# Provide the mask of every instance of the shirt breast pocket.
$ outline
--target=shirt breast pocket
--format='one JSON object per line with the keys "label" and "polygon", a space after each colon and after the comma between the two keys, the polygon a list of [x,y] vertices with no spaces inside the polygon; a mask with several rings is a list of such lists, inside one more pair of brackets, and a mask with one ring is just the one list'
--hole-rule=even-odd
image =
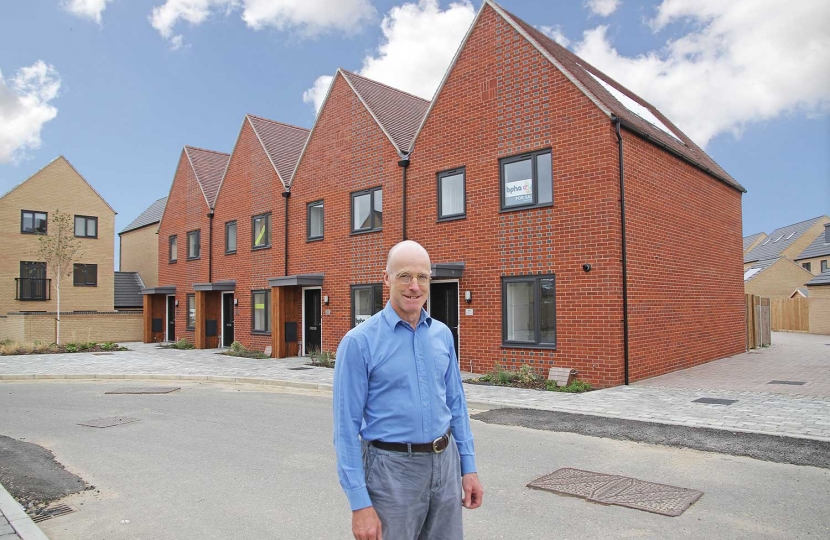
{"label": "shirt breast pocket", "polygon": [[446,374],[449,367],[450,359],[449,354],[444,352],[435,355],[434,360],[436,375],[442,380]]}

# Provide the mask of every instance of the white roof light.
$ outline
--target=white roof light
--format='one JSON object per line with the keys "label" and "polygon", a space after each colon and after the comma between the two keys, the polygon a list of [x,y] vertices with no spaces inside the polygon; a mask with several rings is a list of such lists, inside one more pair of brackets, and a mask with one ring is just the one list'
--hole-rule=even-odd
{"label": "white roof light", "polygon": [[746,271],[745,270],[744,279],[745,281],[749,279],[762,270],[761,268],[751,268]]}

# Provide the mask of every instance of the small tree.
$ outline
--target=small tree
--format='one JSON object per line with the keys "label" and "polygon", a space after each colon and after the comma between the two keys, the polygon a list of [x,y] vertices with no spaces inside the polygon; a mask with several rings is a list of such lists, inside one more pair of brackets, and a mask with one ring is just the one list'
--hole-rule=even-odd
{"label": "small tree", "polygon": [[73,218],[68,214],[57,210],[51,214],[47,234],[39,237],[38,257],[46,263],[47,271],[53,278],[55,288],[57,305],[56,330],[56,343],[60,343],[60,307],[61,303],[60,294],[61,277],[72,275],[74,262],[81,257],[81,244],[79,239],[75,237]]}

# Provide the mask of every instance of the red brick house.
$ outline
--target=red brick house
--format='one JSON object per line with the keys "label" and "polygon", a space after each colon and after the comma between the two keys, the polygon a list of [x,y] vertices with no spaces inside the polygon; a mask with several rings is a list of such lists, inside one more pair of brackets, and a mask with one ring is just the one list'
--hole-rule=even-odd
{"label": "red brick house", "polygon": [[[202,347],[206,346],[205,328],[196,324],[197,300],[194,284],[211,281],[211,238],[215,231],[213,211],[217,194],[230,156],[225,153],[185,146],[182,151],[158,229],[159,270],[157,287],[144,289],[144,342],[170,341],[184,337]],[[198,300],[205,301],[201,294]]]}

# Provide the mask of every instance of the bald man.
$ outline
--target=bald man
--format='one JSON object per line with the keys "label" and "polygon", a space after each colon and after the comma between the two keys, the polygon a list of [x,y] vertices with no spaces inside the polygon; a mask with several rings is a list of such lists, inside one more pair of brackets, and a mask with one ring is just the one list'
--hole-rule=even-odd
{"label": "bald man", "polygon": [[482,504],[483,489],[476,473],[473,439],[452,334],[444,324],[430,317],[423,308],[429,293],[431,266],[428,252],[417,242],[403,241],[390,250],[382,277],[391,297],[384,309],[346,334],[338,347],[334,379],[334,440],[340,482],[348,498],[352,512],[352,530],[356,540],[460,540],[463,536],[461,508],[476,509]]}

